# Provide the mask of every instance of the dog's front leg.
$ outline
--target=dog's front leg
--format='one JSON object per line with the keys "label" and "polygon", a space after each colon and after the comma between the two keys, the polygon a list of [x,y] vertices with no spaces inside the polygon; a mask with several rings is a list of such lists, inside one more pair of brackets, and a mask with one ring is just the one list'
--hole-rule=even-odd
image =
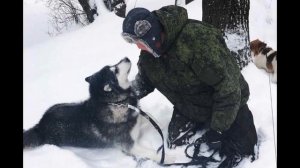
{"label": "dog's front leg", "polygon": [[273,62],[272,60],[272,63],[274,71],[272,77],[272,82],[277,83],[277,60],[274,59],[276,59],[278,58],[274,58]]}
{"label": "dog's front leg", "polygon": [[143,146],[142,146],[136,142],[133,145],[133,146],[130,151],[130,153],[136,156],[144,158],[149,158],[147,159],[153,160],[157,162],[159,162],[161,158],[162,157],[158,154],[157,154],[155,150],[147,148]]}
{"label": "dog's front leg", "polygon": [[139,157],[147,158],[158,162],[160,161],[160,157],[156,152],[155,150],[151,149],[145,147],[140,145],[139,143],[141,139],[144,130],[145,124],[144,126],[145,120],[142,116],[138,116],[136,125],[135,125],[130,134],[130,135],[134,142],[132,146],[129,150],[129,153]]}
{"label": "dog's front leg", "polygon": [[[143,158],[147,158],[154,161],[158,163],[160,163],[161,159],[161,153],[157,153],[156,150],[147,148],[147,147],[142,146],[139,144],[135,142],[133,146],[130,151],[130,153],[134,155],[134,156],[138,156]],[[174,155],[165,154],[164,164],[170,164],[175,163],[176,159],[176,156]]]}
{"label": "dog's front leg", "polygon": [[277,72],[275,72],[274,74],[273,72],[272,78],[273,79],[271,79],[273,83],[277,83]]}
{"label": "dog's front leg", "polygon": [[[131,138],[132,138],[134,142],[132,147],[129,152],[134,155],[137,156],[150,159],[155,161],[159,163],[161,159],[161,154],[156,152],[156,150],[148,148],[142,145],[140,145],[140,141],[142,137],[144,132],[146,132],[147,126],[144,124],[150,122],[143,117],[139,116],[137,120],[137,124],[136,125],[131,132]],[[167,155],[166,153],[165,158],[165,163],[174,163],[176,157],[171,155]]]}

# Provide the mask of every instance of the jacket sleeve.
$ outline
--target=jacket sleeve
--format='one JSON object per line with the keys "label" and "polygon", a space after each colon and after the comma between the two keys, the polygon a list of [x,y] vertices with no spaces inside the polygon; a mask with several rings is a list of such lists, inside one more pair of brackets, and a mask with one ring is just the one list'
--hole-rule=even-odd
{"label": "jacket sleeve", "polygon": [[[230,128],[235,119],[240,106],[241,94],[239,79],[240,72],[237,66],[233,65],[235,60],[230,60],[231,55],[223,48],[213,48],[207,44],[203,44],[202,49],[196,51],[194,59],[191,67],[200,80],[206,84],[212,87],[214,91],[212,97],[213,98],[212,115],[210,126],[212,130],[223,132]],[[224,59],[229,59],[230,64],[228,64],[228,60]]]}
{"label": "jacket sleeve", "polygon": [[138,99],[140,99],[144,97],[150,93],[154,91],[155,88],[154,87],[150,81],[147,77],[143,72],[139,66],[139,71],[137,75],[135,76],[135,80],[132,81],[132,88],[133,92]]}

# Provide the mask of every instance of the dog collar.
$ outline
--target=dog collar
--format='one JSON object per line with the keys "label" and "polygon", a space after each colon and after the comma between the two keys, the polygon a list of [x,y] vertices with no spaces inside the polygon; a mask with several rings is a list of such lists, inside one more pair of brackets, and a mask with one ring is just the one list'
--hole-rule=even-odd
{"label": "dog collar", "polygon": [[106,103],[109,105],[120,107],[128,107],[129,104],[127,102],[126,104],[122,103]]}

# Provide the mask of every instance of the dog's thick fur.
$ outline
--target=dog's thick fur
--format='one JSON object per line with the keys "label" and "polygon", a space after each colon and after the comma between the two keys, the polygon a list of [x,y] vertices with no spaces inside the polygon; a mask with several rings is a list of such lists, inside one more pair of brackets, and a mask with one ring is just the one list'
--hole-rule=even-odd
{"label": "dog's thick fur", "polygon": [[160,157],[155,150],[150,150],[139,145],[138,141],[140,137],[141,130],[139,126],[143,120],[137,112],[128,108],[128,104],[136,106],[138,102],[136,98],[132,96],[130,85],[127,78],[132,64],[128,58],[125,58],[117,64],[113,66],[106,66],[99,71],[85,79],[89,84],[90,98],[82,103],[71,103],[57,104],[48,109],[38,124],[23,133],[23,149],[39,146],[45,144],[53,144],[59,146],[88,147],[87,148],[119,147],[124,151],[137,156],[149,158],[156,161],[160,161]]}
{"label": "dog's thick fur", "polygon": [[267,72],[272,74],[272,82],[277,83],[277,51],[273,50],[272,48],[267,46],[267,44],[263,42],[258,39],[251,41],[250,44],[251,55],[254,63],[258,68],[265,69]]}

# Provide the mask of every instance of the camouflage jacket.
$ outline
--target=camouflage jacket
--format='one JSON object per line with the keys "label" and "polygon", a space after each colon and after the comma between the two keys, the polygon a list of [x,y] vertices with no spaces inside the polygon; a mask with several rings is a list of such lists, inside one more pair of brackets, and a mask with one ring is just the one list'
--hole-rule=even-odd
{"label": "camouflage jacket", "polygon": [[160,58],[155,58],[147,52],[141,51],[138,64],[139,72],[136,76],[133,86],[137,90],[137,95],[141,98],[152,92],[155,88],[161,92],[181,113],[189,118],[198,122],[208,122],[211,128],[217,131],[224,131],[228,129],[234,121],[240,107],[246,104],[249,96],[249,90],[248,85],[241,74],[237,64],[233,56],[231,56],[220,31],[211,26],[200,21],[188,19],[187,12],[183,7],[167,6],[153,12],[157,15],[164,28],[166,37],[163,43],[164,54]]}

